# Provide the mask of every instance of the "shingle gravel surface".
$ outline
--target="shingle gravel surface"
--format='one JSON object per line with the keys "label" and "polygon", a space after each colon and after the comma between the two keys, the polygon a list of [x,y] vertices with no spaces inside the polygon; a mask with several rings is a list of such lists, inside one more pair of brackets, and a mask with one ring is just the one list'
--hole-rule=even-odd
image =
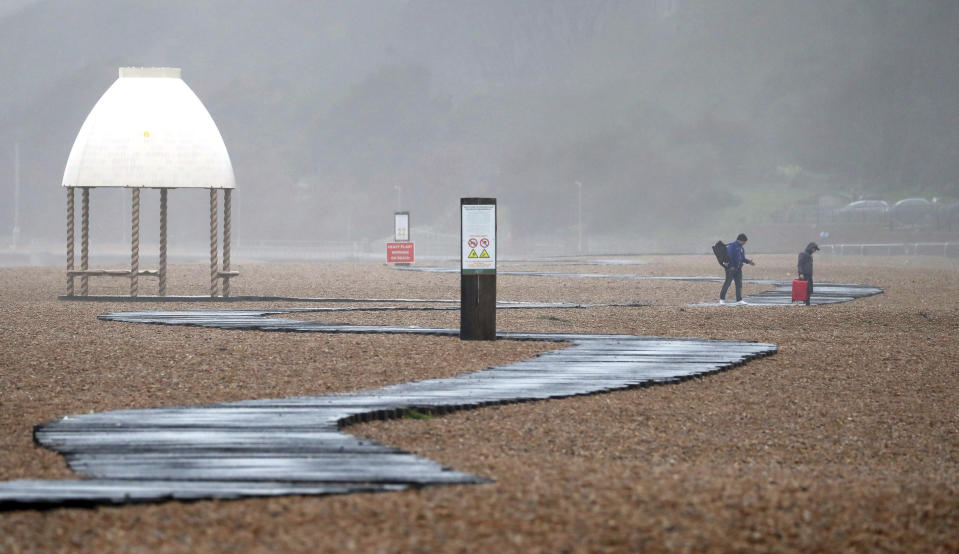
{"label": "shingle gravel surface", "polygon": [[[863,283],[884,288],[884,294],[826,307],[693,306],[717,298],[719,283],[640,279],[498,276],[499,300],[634,305],[498,311],[499,330],[610,333],[764,341],[779,345],[778,354],[720,374],[676,384],[558,400],[486,408],[426,419],[404,419],[353,425],[347,430],[492,480],[491,484],[435,487],[391,493],[12,511],[0,512],[0,552],[479,552],[836,551],[959,552],[959,261],[934,257],[816,257],[816,281]],[[66,288],[63,268],[2,268],[0,280],[0,479],[76,478],[59,455],[32,444],[32,426],[73,413],[331,393],[464,373],[529,357],[562,344],[517,341],[465,342],[445,337],[257,332],[128,324],[96,320],[100,313],[130,310],[345,306],[283,303],[170,304],[57,301]],[[317,297],[458,299],[460,278],[455,274],[396,271],[375,262],[316,264],[235,264],[242,274],[231,283],[234,295]],[[501,261],[501,269],[671,276],[720,275],[710,256],[646,256],[642,264],[588,265]],[[458,328],[456,311],[356,311],[296,313],[297,318],[335,322]],[[168,286],[171,294],[205,294],[209,269],[200,264],[172,266]],[[746,278],[792,279],[796,255],[756,255],[757,266],[745,269]],[[129,284],[120,278],[91,279],[90,294],[126,294]],[[140,278],[141,294],[155,293],[155,281]],[[770,286],[746,283],[747,296]]]}

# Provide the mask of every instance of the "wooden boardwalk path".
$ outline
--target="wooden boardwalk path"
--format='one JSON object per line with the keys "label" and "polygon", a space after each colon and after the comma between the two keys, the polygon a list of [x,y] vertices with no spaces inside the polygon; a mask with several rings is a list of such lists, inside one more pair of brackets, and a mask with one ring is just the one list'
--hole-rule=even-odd
{"label": "wooden boardwalk path", "polygon": [[[500,332],[499,339],[571,342],[571,346],[523,361],[451,378],[420,381],[353,393],[227,403],[204,406],[129,410],[71,416],[34,428],[35,442],[63,454],[71,468],[89,478],[78,480],[23,480],[0,483],[0,509],[74,505],[87,505],[302,494],[313,495],[396,490],[427,485],[484,483],[489,479],[462,473],[394,448],[344,433],[340,428],[359,421],[402,417],[411,411],[439,414],[491,405],[605,392],[661,383],[671,383],[728,369],[776,351],[775,345],[750,342],[660,338],[625,335],[591,335]],[[393,326],[341,325],[272,317],[309,311],[458,309],[457,301],[349,299],[353,302],[395,302],[401,306],[248,310],[144,311],[104,314],[101,320],[268,331],[344,333],[397,333],[457,336],[457,330]],[[856,284],[816,283],[813,304],[832,304],[881,293],[881,289]],[[744,298],[749,305],[791,305],[789,281],[745,280],[776,286],[771,290]],[[536,272],[503,272],[512,275],[722,281],[713,277],[657,277],[628,274],[583,274]],[[589,305],[497,302],[497,308],[583,308]],[[347,299],[286,299],[344,303]],[[403,268],[421,271],[459,271],[445,268]],[[450,306],[418,306],[414,303],[445,303]]]}
{"label": "wooden boardwalk path", "polygon": [[[813,305],[833,304],[851,301],[856,299],[883,293],[882,289],[876,287],[854,284],[828,283],[815,283],[814,292],[810,300]],[[765,305],[791,305],[792,281],[786,282],[773,282],[778,288],[744,298],[748,304]]]}
{"label": "wooden boardwalk path", "polygon": [[[70,416],[36,427],[35,441],[64,455],[70,467],[89,478],[78,480],[22,480],[0,483],[0,509],[52,506],[111,504],[152,501],[287,495],[313,495],[395,490],[431,485],[484,483],[489,479],[462,473],[401,450],[346,434],[341,428],[357,421],[402,417],[410,410],[439,414],[491,405],[605,392],[662,383],[671,383],[728,369],[776,351],[775,345],[750,342],[660,338],[625,335],[585,335],[538,333],[499,333],[499,339],[569,341],[571,346],[526,360],[450,378],[419,381],[352,393],[226,403],[205,406],[128,410]],[[457,336],[456,330],[379,326],[350,326],[268,317],[302,310],[147,311],[105,314],[103,320],[269,331],[345,333],[401,333]]]}
{"label": "wooden boardwalk path", "polygon": [[[815,283],[814,292],[810,301],[812,305],[821,305],[841,303],[882,293],[881,288],[855,284],[827,283]],[[792,281],[767,281],[763,284],[775,285],[775,289],[765,291],[754,295],[746,296],[743,299],[747,305],[770,306],[801,306],[805,304],[791,301]],[[698,305],[717,305],[717,302],[711,302]]]}
{"label": "wooden boardwalk path", "polygon": [[[881,288],[858,284],[816,282],[814,288],[814,292],[810,303],[815,305],[841,303],[882,293]],[[546,277],[627,279],[646,280],[670,280],[723,283],[724,279],[719,277],[703,276],[653,276],[628,273],[615,274],[595,273],[577,273],[530,271],[499,271],[499,275]],[[775,286],[775,289],[743,298],[747,305],[791,305],[791,281],[760,279],[743,279],[744,283],[762,284]],[[423,267],[397,267],[396,270],[447,273],[456,273],[460,268],[421,266]],[[718,305],[718,302],[709,302],[696,305]]]}

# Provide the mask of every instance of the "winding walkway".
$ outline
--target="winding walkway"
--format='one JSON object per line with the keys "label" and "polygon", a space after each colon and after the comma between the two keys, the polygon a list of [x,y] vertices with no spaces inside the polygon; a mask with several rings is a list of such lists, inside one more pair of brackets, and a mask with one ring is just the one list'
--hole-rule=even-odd
{"label": "winding walkway", "polygon": [[[459,472],[401,450],[346,434],[340,428],[359,421],[405,417],[411,410],[439,414],[491,405],[591,394],[678,381],[722,371],[776,352],[776,345],[752,342],[663,338],[626,335],[599,335],[499,332],[499,339],[571,342],[570,346],[518,362],[450,378],[425,380],[352,393],[224,403],[205,406],[127,410],[69,416],[34,428],[35,442],[64,455],[71,469],[89,478],[77,480],[22,480],[0,483],[0,509],[78,505],[291,495],[315,495],[397,490],[432,485],[485,483],[489,479]],[[395,333],[458,336],[458,330],[394,326],[342,325],[273,317],[310,311],[455,309],[459,306],[425,307],[409,305],[396,307],[338,308],[293,308],[270,310],[141,311],[104,314],[99,319],[124,322],[267,331],[343,333]],[[817,283],[813,304],[837,303],[883,292],[879,288],[852,284]],[[746,298],[748,305],[789,305],[789,282],[756,280],[777,288]],[[644,277],[635,275],[508,272],[516,275],[671,279],[718,281],[710,277]],[[498,303],[499,308],[589,307],[572,304]],[[412,299],[399,302],[433,302]]]}
{"label": "winding walkway", "polygon": [[[816,282],[814,288],[814,292],[810,304],[819,305],[841,303],[882,293],[882,288],[859,284],[844,283]],[[547,277],[598,278],[648,280],[669,280],[723,283],[723,278],[707,276],[654,276],[629,273],[579,273],[532,271],[498,271],[499,275]],[[792,305],[791,294],[792,281],[764,279],[743,279],[744,283],[771,285],[776,288],[743,298],[747,305],[767,306],[772,305],[780,306]],[[432,267],[428,266],[416,267],[395,267],[398,271],[415,271],[441,273],[459,273],[459,267]],[[700,306],[718,305],[718,301],[696,304]],[[797,302],[797,306],[803,305]]]}
{"label": "winding walkway", "polygon": [[[112,504],[180,499],[231,498],[300,494],[312,495],[394,490],[431,485],[484,483],[489,479],[459,472],[401,450],[341,432],[343,426],[370,419],[403,417],[410,410],[438,414],[490,405],[582,395],[678,381],[727,369],[775,352],[775,345],[751,342],[671,339],[625,335],[591,335],[499,332],[499,339],[563,341],[572,345],[526,360],[446,379],[425,380],[352,393],[216,404],[207,406],[128,410],[69,416],[35,428],[35,441],[64,455],[72,469],[90,478],[78,480],[23,480],[0,483],[0,509],[46,506]],[[240,310],[164,312],[151,311],[104,314],[101,320],[253,330],[338,333],[400,333],[458,336],[457,330],[404,327],[339,325],[270,317],[304,310],[291,309],[270,311]]]}

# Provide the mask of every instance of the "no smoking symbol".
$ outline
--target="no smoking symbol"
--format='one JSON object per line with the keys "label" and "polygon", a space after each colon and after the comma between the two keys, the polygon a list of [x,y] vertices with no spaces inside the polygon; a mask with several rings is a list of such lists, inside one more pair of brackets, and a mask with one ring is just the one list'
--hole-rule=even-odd
{"label": "no smoking symbol", "polygon": [[477,240],[475,238],[471,238],[468,240],[468,244],[470,248],[475,248],[478,244]]}
{"label": "no smoking symbol", "polygon": [[482,238],[480,241],[480,245],[484,248],[486,248],[488,247],[490,243],[488,239],[486,238]]}

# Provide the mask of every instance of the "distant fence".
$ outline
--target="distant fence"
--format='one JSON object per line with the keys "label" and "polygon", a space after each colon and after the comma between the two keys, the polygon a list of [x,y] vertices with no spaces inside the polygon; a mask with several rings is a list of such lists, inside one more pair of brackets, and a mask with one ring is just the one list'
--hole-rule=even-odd
{"label": "distant fence", "polygon": [[948,257],[959,257],[959,242],[916,242],[914,243],[885,243],[863,244],[823,244],[819,246],[823,253],[838,255],[928,255]]}
{"label": "distant fence", "polygon": [[[234,256],[241,259],[268,261],[303,261],[354,260],[375,260],[386,261],[386,243],[392,240],[391,236],[378,239],[342,240],[240,240],[234,248]],[[417,260],[427,259],[452,258],[458,257],[459,235],[441,235],[437,233],[420,232],[414,234],[415,256]]]}
{"label": "distant fence", "polygon": [[814,223],[818,225],[843,224],[860,225],[879,225],[891,230],[912,229],[946,231],[950,232],[959,227],[959,209],[952,206],[931,205],[922,212],[905,213],[897,215],[892,209],[882,212],[863,211],[858,213],[844,213],[839,210],[807,205],[792,205],[769,214],[768,221],[772,223]]}

